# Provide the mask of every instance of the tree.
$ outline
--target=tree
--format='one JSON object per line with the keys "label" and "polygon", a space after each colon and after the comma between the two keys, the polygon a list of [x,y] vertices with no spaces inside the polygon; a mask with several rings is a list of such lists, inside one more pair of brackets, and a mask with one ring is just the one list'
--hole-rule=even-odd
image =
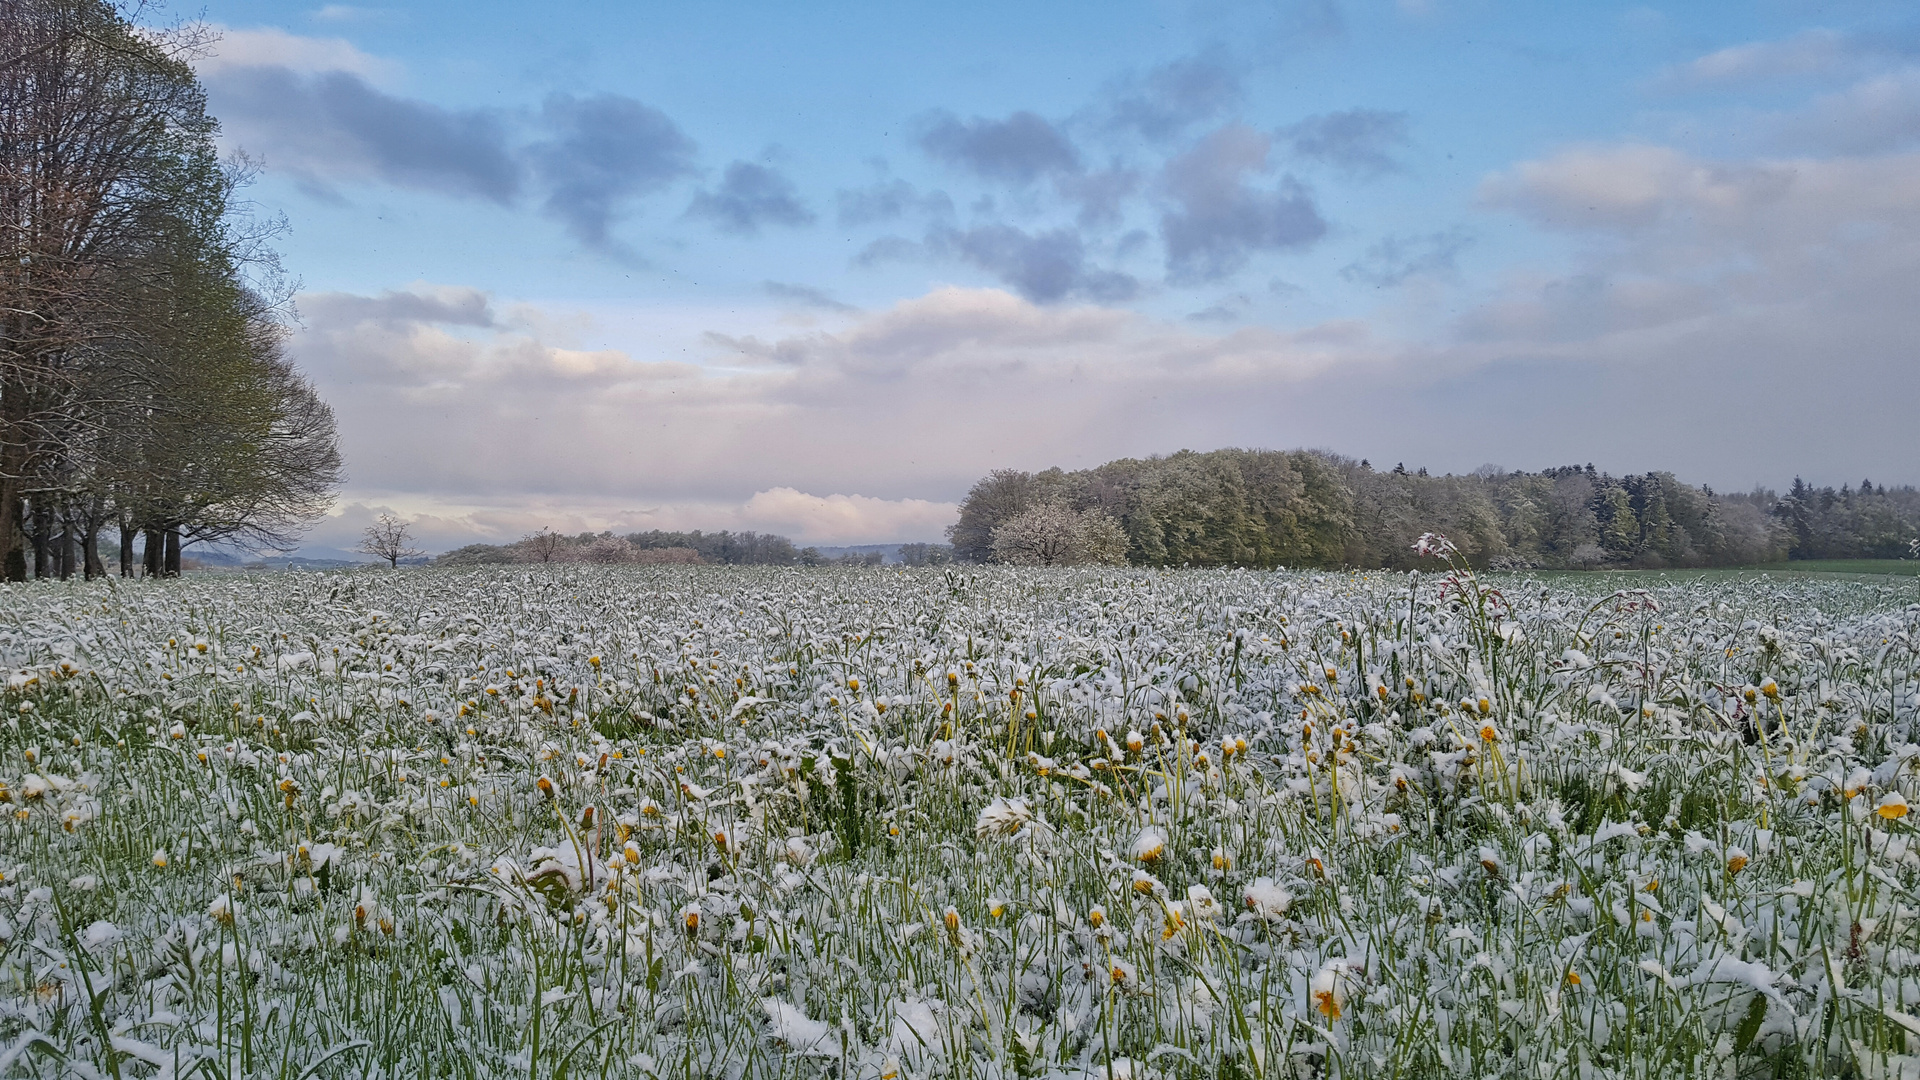
{"label": "tree", "polygon": [[549,528],[544,527],[537,532],[524,536],[518,545],[524,553],[526,561],[546,563],[552,561],[563,552],[567,545],[567,538],[554,532]]}
{"label": "tree", "polygon": [[91,375],[117,363],[116,346],[146,330],[129,307],[127,284],[167,211],[195,194],[179,180],[215,157],[215,124],[205,113],[205,97],[183,55],[191,41],[134,27],[116,8],[100,0],[0,0],[0,115],[0,221],[7,223],[0,266],[0,551],[4,576],[20,580],[27,570],[20,542],[24,498],[33,497],[42,522],[58,515],[70,553],[75,523],[61,482],[86,474],[84,457],[73,453],[98,426],[99,411],[87,408],[102,383]]}
{"label": "tree", "polygon": [[382,512],[364,532],[362,541],[357,551],[388,560],[391,568],[396,568],[399,561],[404,558],[413,558],[423,555],[424,551],[412,547],[407,523],[391,514]]}
{"label": "tree", "polygon": [[1125,565],[1128,543],[1126,533],[1112,517],[1098,510],[1076,510],[1058,501],[1039,503],[1005,521],[993,531],[992,550],[995,561],[1016,565],[1061,566],[1090,564]]}

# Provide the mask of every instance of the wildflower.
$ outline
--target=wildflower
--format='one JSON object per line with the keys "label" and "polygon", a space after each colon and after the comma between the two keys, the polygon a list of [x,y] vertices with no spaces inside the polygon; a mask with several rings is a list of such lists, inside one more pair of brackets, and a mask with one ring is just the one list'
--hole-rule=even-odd
{"label": "wildflower", "polygon": [[207,914],[217,922],[223,925],[232,925],[238,912],[238,905],[228,896],[223,894],[215,897],[208,907]]}
{"label": "wildflower", "polygon": [[1729,877],[1738,875],[1749,863],[1749,856],[1745,851],[1739,848],[1732,848],[1728,850],[1725,864],[1726,872]]}
{"label": "wildflower", "polygon": [[1222,908],[1206,885],[1194,884],[1187,888],[1187,908],[1195,918],[1210,921],[1217,920],[1222,912]]}
{"label": "wildflower", "polygon": [[996,796],[978,815],[975,829],[976,837],[982,839],[997,838],[1010,838],[1016,836],[1034,820],[1034,813],[1026,798],[1018,797],[1010,799]]}
{"label": "wildflower", "polygon": [[1898,790],[1887,794],[1879,801],[1875,808],[1875,813],[1884,819],[1891,821],[1904,817],[1908,813],[1909,807],[1907,802]]}
{"label": "wildflower", "polygon": [[1842,788],[1843,797],[1849,800],[1861,794],[1871,784],[1871,774],[1864,768],[1857,767],[1847,777]]}
{"label": "wildflower", "polygon": [[1088,920],[1091,926],[1096,929],[1100,928],[1103,924],[1106,918],[1106,912],[1104,906],[1098,905],[1094,905],[1090,910],[1088,914]]}
{"label": "wildflower", "polygon": [[1323,966],[1313,978],[1310,984],[1310,992],[1315,1008],[1331,1022],[1340,1020],[1347,1008],[1347,996],[1344,984],[1346,972],[1344,964],[1334,960]]}
{"label": "wildflower", "polygon": [[1285,918],[1293,898],[1291,894],[1268,877],[1260,877],[1246,887],[1243,894],[1246,905],[1255,915],[1264,920],[1275,921]]}
{"label": "wildflower", "polygon": [[169,852],[165,849],[159,849],[154,852],[151,861],[153,866],[164,869],[168,866],[169,860]]}
{"label": "wildflower", "polygon": [[1172,938],[1185,928],[1184,905],[1178,901],[1164,902],[1163,909],[1164,917],[1163,921],[1162,940],[1168,940]]}
{"label": "wildflower", "polygon": [[1134,965],[1122,960],[1114,959],[1109,962],[1109,976],[1111,984],[1117,988],[1125,990],[1133,990],[1138,988],[1139,980],[1138,970]]}
{"label": "wildflower", "polygon": [[1147,826],[1141,830],[1131,845],[1130,856],[1136,861],[1149,864],[1157,862],[1164,854],[1168,840],[1166,832],[1157,826]]}

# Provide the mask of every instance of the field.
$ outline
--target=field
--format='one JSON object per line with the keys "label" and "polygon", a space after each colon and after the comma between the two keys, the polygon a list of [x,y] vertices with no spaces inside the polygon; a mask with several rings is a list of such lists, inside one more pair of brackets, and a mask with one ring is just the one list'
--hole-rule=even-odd
{"label": "field", "polygon": [[1437,559],[1431,573],[640,568],[302,573],[11,587],[0,593],[0,651],[9,667],[0,750],[0,1076],[205,1077],[1427,1077],[1920,1076],[1920,844],[1913,843],[1920,582],[1900,578],[1474,577]]}

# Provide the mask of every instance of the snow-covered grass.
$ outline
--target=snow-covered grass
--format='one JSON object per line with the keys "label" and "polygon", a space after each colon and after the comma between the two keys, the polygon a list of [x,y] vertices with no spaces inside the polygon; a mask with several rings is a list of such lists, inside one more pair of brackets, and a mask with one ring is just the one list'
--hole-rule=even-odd
{"label": "snow-covered grass", "polygon": [[1912,843],[1920,585],[1910,582],[1685,580],[1614,594],[1606,577],[1478,580],[1437,560],[1431,574],[636,568],[326,573],[13,587],[0,591],[0,653],[11,667],[0,742],[0,1076],[415,1077],[1894,1076],[1920,1068],[1920,844]]}

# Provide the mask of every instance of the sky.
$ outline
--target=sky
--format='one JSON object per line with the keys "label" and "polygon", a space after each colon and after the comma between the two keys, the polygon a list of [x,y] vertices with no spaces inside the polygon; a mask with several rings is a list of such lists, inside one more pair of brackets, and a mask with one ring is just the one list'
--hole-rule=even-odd
{"label": "sky", "polygon": [[348,480],[309,544],[349,548],[375,512],[406,516],[426,548],[510,541],[534,530],[758,529],[816,545],[939,540],[972,483],[994,468],[1073,468],[1190,448],[1311,448],[1438,471],[1591,464],[1615,474],[1659,469],[1724,490],[1791,483],[1920,483],[1912,419],[1920,385],[1920,19],[1910,4],[1692,0],[1666,5],[1420,0],[1265,2],[524,4],[486,0],[377,6],[214,0],[203,12],[221,38],[196,64],[227,148],[256,162],[249,212],[285,224],[276,246],[300,286],[291,352],[337,413]]}

